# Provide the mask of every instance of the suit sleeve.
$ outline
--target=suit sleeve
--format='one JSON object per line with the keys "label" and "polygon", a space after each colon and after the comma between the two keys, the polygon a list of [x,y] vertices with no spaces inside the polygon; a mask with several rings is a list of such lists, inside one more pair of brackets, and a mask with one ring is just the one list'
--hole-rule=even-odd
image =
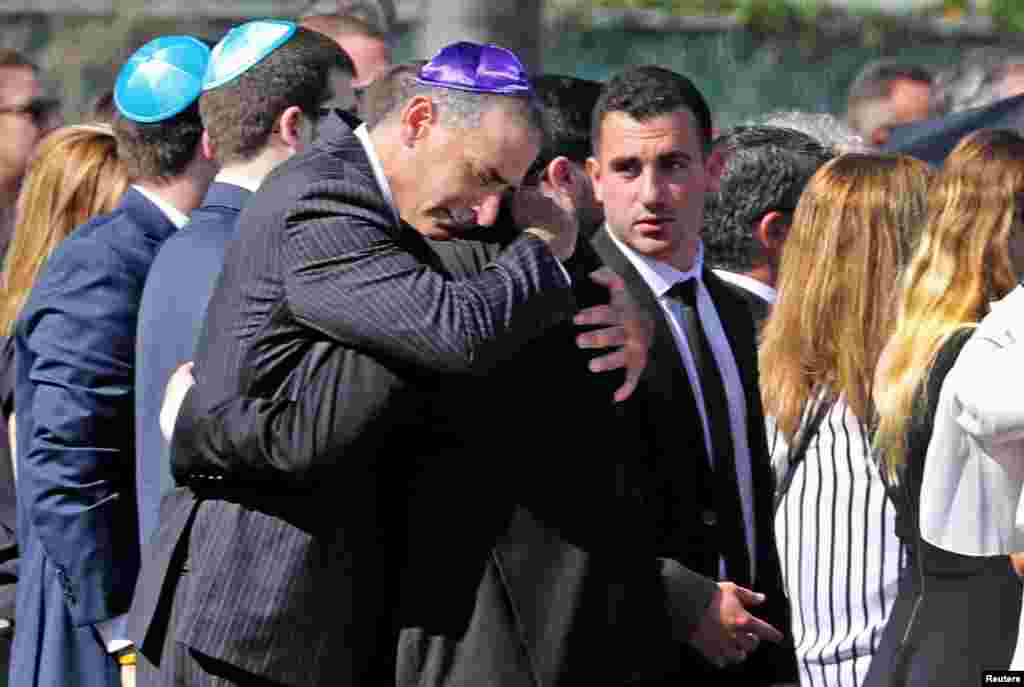
{"label": "suit sleeve", "polygon": [[[175,478],[181,481],[191,472],[213,471],[241,481],[281,480],[298,487],[309,486],[307,479],[315,468],[338,463],[343,455],[362,455],[357,449],[361,437],[380,423],[394,424],[394,418],[418,415],[408,406],[421,397],[410,393],[407,386],[394,370],[353,350],[335,350],[332,356],[324,356],[325,365],[304,374],[299,392],[270,398],[236,397],[209,408],[200,400],[201,387],[194,386],[185,397],[175,425],[171,451],[171,468]],[[388,427],[386,431],[398,431],[399,427]]]}
{"label": "suit sleeve", "polygon": [[286,299],[293,316],[300,322],[336,340],[374,355],[441,372],[485,371],[557,322],[568,319],[575,309],[572,291],[559,264],[542,241],[528,234],[516,240],[476,277],[455,281],[430,267],[416,249],[424,240],[408,226],[397,228],[384,208],[376,207],[366,189],[338,179],[313,183],[287,215],[283,252]]}
{"label": "suit sleeve", "polygon": [[18,393],[18,425],[34,427],[21,452],[18,491],[25,503],[31,526],[60,579],[72,621],[77,625],[93,624],[127,611],[139,565],[134,499],[133,410],[133,364],[138,284],[126,266],[108,247],[79,241],[74,250],[54,254],[41,275],[36,303],[17,327],[27,356],[18,355],[18,365],[28,364],[29,394]]}

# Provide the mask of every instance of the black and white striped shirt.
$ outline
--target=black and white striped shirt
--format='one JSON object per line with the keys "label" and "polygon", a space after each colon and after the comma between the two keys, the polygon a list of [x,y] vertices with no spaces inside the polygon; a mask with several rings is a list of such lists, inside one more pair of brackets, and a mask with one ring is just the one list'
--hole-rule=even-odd
{"label": "black and white striped shirt", "polygon": [[[810,439],[804,460],[797,466],[775,516],[775,535],[787,594],[792,607],[792,628],[803,687],[857,687],[863,682],[897,594],[898,578],[904,553],[894,528],[895,512],[872,456],[867,428],[851,413],[842,399],[829,410],[816,435]],[[788,468],[786,442],[768,418],[768,434],[773,464],[779,484]]]}

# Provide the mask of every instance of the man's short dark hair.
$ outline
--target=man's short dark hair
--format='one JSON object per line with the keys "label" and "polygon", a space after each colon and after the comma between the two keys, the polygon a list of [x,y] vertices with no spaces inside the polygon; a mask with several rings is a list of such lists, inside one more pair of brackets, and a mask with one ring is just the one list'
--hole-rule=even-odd
{"label": "man's short dark hair", "polygon": [[539,154],[527,173],[526,179],[534,178],[543,171],[552,160],[561,156],[578,163],[584,163],[591,153],[591,117],[602,90],[602,83],[570,76],[554,75],[543,75],[532,80],[535,94],[544,112],[546,123],[544,140]]}
{"label": "man's short dark hair", "polygon": [[201,139],[203,128],[197,100],[183,111],[168,119],[153,123],[142,123],[130,120],[119,114],[114,119],[114,130],[117,141],[118,155],[125,164],[129,178],[133,181],[141,179],[164,179],[180,176],[193,158]]}
{"label": "man's short dark hair", "polygon": [[354,77],[354,66],[347,54],[331,39],[313,30],[297,27],[295,34],[286,42],[235,79],[203,93],[199,100],[202,117],[221,164],[232,164],[250,159],[259,153],[267,142],[280,115],[289,107],[296,106],[312,119],[316,120],[318,108],[330,98],[330,71],[337,70]]}
{"label": "man's short dark hair", "polygon": [[832,157],[832,153],[808,135],[793,130],[764,126],[747,126],[734,129],[717,138],[712,146],[717,154],[721,150],[726,156],[720,180],[720,190],[708,197],[705,204],[704,241],[708,264],[739,272],[747,272],[754,266],[755,252],[753,229],[757,222],[770,211],[790,212],[794,210],[806,184],[818,168]]}
{"label": "man's short dark hair", "polygon": [[712,121],[709,106],[697,87],[686,77],[670,70],[655,66],[648,65],[630,68],[612,78],[606,85],[594,109],[591,127],[591,138],[594,151],[598,151],[600,144],[600,129],[607,115],[614,112],[621,112],[638,121],[644,121],[685,109],[690,111],[694,116],[703,149],[708,151],[712,136]]}

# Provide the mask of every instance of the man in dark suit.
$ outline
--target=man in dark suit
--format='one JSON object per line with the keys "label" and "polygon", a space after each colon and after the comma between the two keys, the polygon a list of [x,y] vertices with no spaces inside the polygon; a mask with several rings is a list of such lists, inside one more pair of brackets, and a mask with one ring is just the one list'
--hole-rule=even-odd
{"label": "man in dark suit", "polygon": [[[237,76],[202,93],[199,103],[213,158],[222,166],[199,208],[192,213],[188,224],[164,243],[149,270],[139,309],[135,372],[136,474],[141,543],[147,541],[156,529],[160,498],[173,488],[169,461],[170,448],[160,431],[159,417],[164,385],[176,367],[192,358],[209,299],[222,266],[226,245],[234,235],[237,218],[245,202],[275,167],[306,147],[322,108],[349,109],[353,103],[351,81],[355,72],[350,59],[333,41],[309,29],[296,27],[292,35]],[[239,66],[230,40],[211,56],[212,71],[219,74]],[[262,31],[289,31],[289,26],[274,22],[252,22],[234,29],[237,40],[244,40]]]}
{"label": "man in dark suit", "polygon": [[[591,376],[573,343],[573,329],[562,325],[531,344],[476,386],[457,385],[436,396],[438,405],[457,408],[462,447],[446,446],[445,462],[464,468],[463,453],[478,461],[485,455],[492,483],[504,479],[506,505],[518,504],[510,529],[498,540],[487,563],[468,628],[453,626],[450,633],[431,633],[423,615],[401,616],[398,685],[444,685],[622,684],[635,669],[690,638],[705,612],[716,584],[669,560],[656,558],[655,531],[621,479],[635,456],[621,444],[621,432],[607,386],[615,380]],[[496,226],[430,246],[455,276],[477,275],[517,235],[515,219],[543,205],[577,223],[576,204],[590,197],[590,181],[573,167],[587,156],[574,141],[590,136],[573,128],[574,113],[552,113],[552,107],[584,107],[573,99],[544,92],[548,87],[580,93],[570,79],[540,79],[538,89],[550,123],[545,142],[521,189],[505,203]],[[199,430],[190,443],[209,462],[229,469],[232,479],[263,467],[293,475],[287,466],[309,464],[328,440],[308,441],[302,428],[304,418],[316,417],[320,435],[343,431],[343,418],[330,413],[345,407],[344,396],[327,403],[321,386],[308,385],[294,401],[277,407],[236,400],[215,410],[213,420],[196,427],[186,411],[184,421]],[[447,494],[435,480],[424,507],[416,510],[421,536],[410,538],[410,548],[434,546],[438,510],[451,501],[461,505],[458,494]],[[585,249],[575,257],[577,300],[587,304],[601,300],[601,293],[587,292],[585,274],[595,257]],[[470,523],[451,521],[445,532],[457,543],[483,540]],[[507,432],[510,418],[529,408],[533,432]],[[735,652],[703,642],[695,646],[717,662]],[[413,595],[429,595],[432,591],[412,574],[406,584]],[[591,423],[586,432],[564,426],[575,416]],[[751,619],[750,629],[778,638],[766,625]],[[247,464],[229,460],[245,445]],[[472,560],[455,557],[445,569]],[[484,492],[497,500],[504,493],[492,490]],[[466,398],[484,401],[467,405]],[[721,616],[707,621],[725,623]],[[424,550],[414,560],[429,556]]]}
{"label": "man in dark suit", "polygon": [[[539,147],[539,117],[529,97],[529,86],[514,56],[499,48],[462,43],[447,47],[420,71],[416,92],[389,123],[366,130],[340,114],[323,121],[316,146],[277,168],[241,212],[247,240],[230,244],[196,355],[197,386],[189,393],[175,429],[175,453],[194,451],[189,442],[204,424],[216,423],[231,437],[245,420],[219,413],[225,400],[245,396],[286,409],[300,393],[324,399],[323,415],[297,417],[294,433],[313,446],[311,461],[282,462],[264,485],[234,484],[212,468],[181,475],[185,484],[162,503],[161,524],[133,605],[134,632],[160,683],[205,684],[216,679],[242,684],[385,684],[393,680],[399,623],[409,622],[430,636],[457,637],[466,626],[486,552],[505,515],[502,476],[484,461],[455,450],[462,446],[462,409],[434,402],[439,393],[468,382],[459,375],[488,370],[576,309],[559,257],[568,258],[576,242],[573,228],[532,227],[511,243],[478,278],[459,282],[446,278],[423,236],[446,239],[493,220],[501,192],[521,180]],[[261,446],[219,446],[210,456],[213,467],[259,458]],[[458,499],[436,500],[457,485],[481,484],[494,480],[496,490],[460,490]],[[474,525],[472,537],[445,537],[469,517]],[[256,441],[276,445],[277,434],[257,433]],[[286,489],[289,483],[313,483],[308,489]]]}
{"label": "man in dark suit", "polygon": [[[156,39],[139,49],[122,69],[115,92],[120,113],[114,125],[119,152],[132,182],[114,213],[89,221],[60,244],[44,265],[15,326],[19,533],[23,577],[19,586],[12,683],[19,685],[120,685],[121,655],[130,650],[124,625],[140,562],[135,496],[133,391],[137,313],[146,274],[160,244],[187,220],[185,215],[198,205],[217,169],[201,147],[202,126],[196,102],[210,49],[195,38],[175,36]],[[128,672],[135,671],[131,655],[123,655]]]}
{"label": "man in dark suit", "polygon": [[799,198],[807,182],[820,165],[830,159],[831,153],[811,137],[795,130],[769,126],[740,126],[726,132],[714,140],[710,162],[714,192],[708,195],[705,209],[703,241],[708,264],[712,265],[717,276],[734,286],[747,302],[759,331],[775,299],[775,284],[782,248]]}
{"label": "man in dark suit", "polygon": [[[587,162],[597,198],[605,206],[606,226],[594,236],[593,245],[604,264],[623,277],[628,292],[656,323],[649,361],[636,392],[623,406],[616,430],[633,452],[628,481],[642,495],[661,554],[721,583],[708,589],[705,614],[691,631],[689,649],[678,652],[663,674],[637,675],[637,685],[712,684],[729,677],[744,685],[792,681],[796,672],[792,651],[759,644],[758,629],[745,607],[758,604],[757,613],[778,627],[788,629],[787,611],[771,529],[773,489],[759,392],[753,325],[743,300],[703,265],[704,197],[710,186],[707,165],[712,119],[704,98],[689,80],[668,70],[651,66],[631,68],[609,81],[593,114],[594,157]],[[723,656],[731,664],[725,674],[697,654]],[[757,596],[737,586],[759,589],[765,596]]]}

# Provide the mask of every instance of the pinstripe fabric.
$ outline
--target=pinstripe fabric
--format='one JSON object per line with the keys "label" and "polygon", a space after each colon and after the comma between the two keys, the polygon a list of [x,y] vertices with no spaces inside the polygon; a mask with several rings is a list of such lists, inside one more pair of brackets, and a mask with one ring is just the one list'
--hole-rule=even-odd
{"label": "pinstripe fabric", "polygon": [[[841,400],[830,409],[816,436],[811,439],[804,460],[798,467],[775,515],[775,534],[787,592],[793,607],[792,622],[802,686],[808,687],[857,687],[863,682],[895,600],[904,551],[895,531],[895,512],[871,454],[869,433]],[[767,422],[773,461],[781,484],[788,446],[769,418]]]}
{"label": "pinstripe fabric", "polygon": [[[316,452],[320,465],[287,468],[322,470],[311,489],[290,492],[280,481],[228,491],[179,489],[162,507],[162,523],[139,584],[145,595],[133,605],[133,625],[145,651],[155,656],[161,643],[159,601],[173,594],[178,575],[170,559],[187,531],[187,513],[197,508],[191,533],[195,558],[184,584],[190,585],[182,621],[168,630],[184,645],[261,677],[297,687],[321,684],[382,684],[393,679],[396,639],[393,614],[401,576],[419,564],[435,584],[436,596],[422,603],[453,606],[452,626],[466,627],[483,561],[472,571],[469,585],[458,575],[447,581],[436,561],[407,561],[406,537],[417,470],[411,437],[428,453],[453,437],[446,408],[433,408],[418,398],[414,389],[438,387],[437,373],[482,371],[573,311],[572,296],[552,255],[534,238],[517,239],[478,279],[452,283],[431,268],[438,262],[422,237],[407,226],[398,226],[373,178],[367,156],[345,120],[332,116],[322,126],[318,145],[278,168],[251,199],[238,220],[238,237],[229,245],[196,352],[197,382],[179,416],[173,452],[188,445],[189,426],[225,400],[239,396],[292,398],[318,374],[325,349],[336,380],[351,366],[360,365],[359,382],[368,388],[364,409],[357,394],[344,417],[359,431],[340,432]],[[306,434],[314,444],[325,438],[317,425]],[[221,456],[217,460],[245,462],[245,456]]]}

